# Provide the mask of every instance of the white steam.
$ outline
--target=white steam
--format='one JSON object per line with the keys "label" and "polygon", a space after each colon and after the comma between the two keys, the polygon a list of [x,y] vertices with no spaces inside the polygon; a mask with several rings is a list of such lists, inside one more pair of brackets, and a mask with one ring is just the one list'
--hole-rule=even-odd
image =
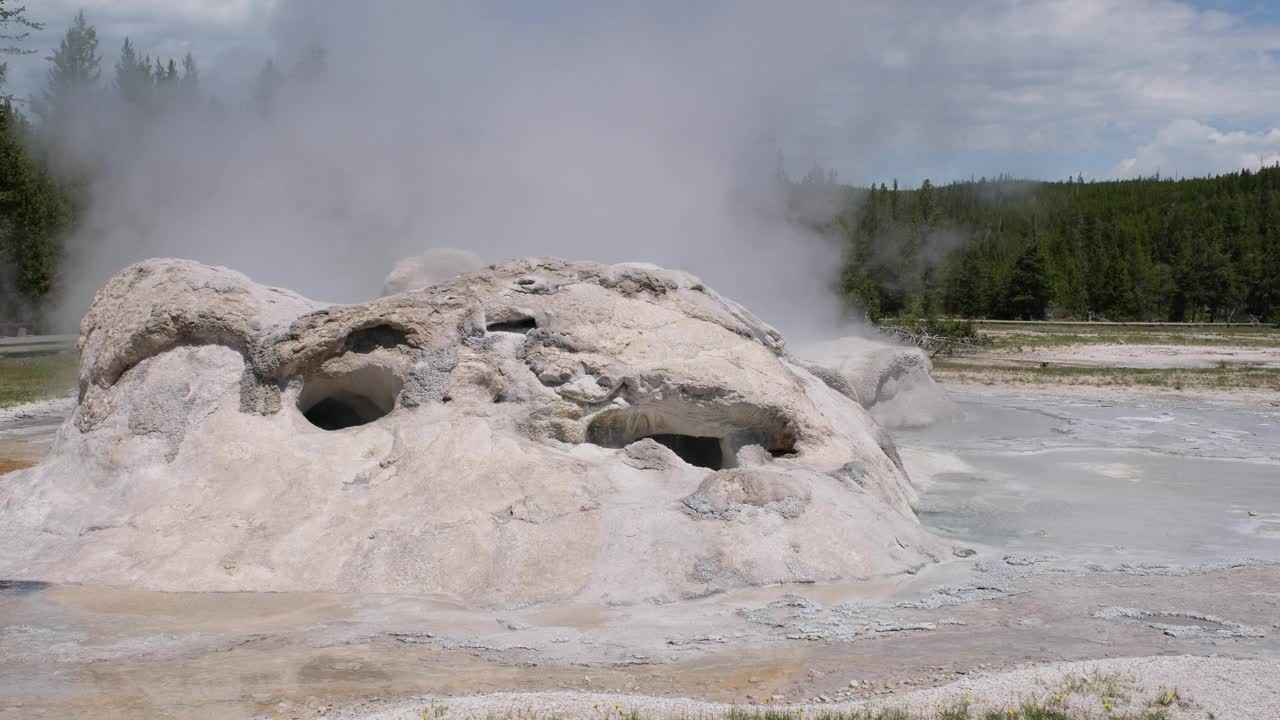
{"label": "white steam", "polygon": [[776,132],[817,93],[823,68],[856,41],[852,11],[842,2],[733,2],[667,7],[663,13],[579,8],[572,21],[544,21],[513,4],[493,15],[463,3],[295,1],[276,8],[276,54],[285,68],[315,45],[326,49],[324,70],[281,89],[266,115],[247,102],[224,100],[221,111],[180,111],[156,118],[94,116],[76,130],[79,163],[92,169],[88,215],[68,254],[63,319],[74,321],[104,280],[130,262],[157,255],[189,257],[242,270],[258,281],[291,288],[317,299],[354,303],[374,296],[396,259],[437,246],[466,248],[491,261],[517,255],[555,255],[606,262],[638,260],[687,269],[793,334],[807,334],[836,321],[840,304],[831,290],[840,262],[839,248],[786,221],[783,193],[773,180]]}

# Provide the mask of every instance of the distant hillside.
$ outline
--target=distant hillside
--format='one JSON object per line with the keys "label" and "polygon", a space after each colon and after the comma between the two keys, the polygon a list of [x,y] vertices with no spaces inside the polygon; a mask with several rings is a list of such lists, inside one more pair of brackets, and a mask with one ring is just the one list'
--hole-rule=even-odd
{"label": "distant hillside", "polygon": [[818,172],[792,186],[793,207],[814,206],[813,198],[837,194],[843,212],[819,228],[843,241],[847,253],[840,286],[850,304],[865,308],[872,317],[901,313],[944,314],[981,318],[1040,318],[1046,316],[1122,320],[1219,321],[1280,320],[1280,170],[1279,166],[1204,179],[1167,180],[1158,178],[1102,182],[1033,182],[1002,178],[904,190],[881,185],[871,188],[841,188]]}

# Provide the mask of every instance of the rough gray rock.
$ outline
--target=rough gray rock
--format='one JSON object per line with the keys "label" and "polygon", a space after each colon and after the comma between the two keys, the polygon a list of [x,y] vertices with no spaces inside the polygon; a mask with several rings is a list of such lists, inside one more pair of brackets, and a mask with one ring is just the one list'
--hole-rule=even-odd
{"label": "rough gray rock", "polygon": [[801,367],[775,330],[687,274],[639,264],[610,265],[524,258],[418,290],[354,306],[323,305],[283,290],[256,285],[239,273],[180,260],[152,260],[130,267],[104,286],[82,324],[79,404],[45,463],[8,476],[0,492],[0,576],[176,590],[337,591],[442,593],[473,603],[507,606],[572,598],[610,603],[659,602],[745,585],[871,578],[913,569],[946,555],[946,548],[921,528],[910,507],[916,496],[883,432],[860,406]]}

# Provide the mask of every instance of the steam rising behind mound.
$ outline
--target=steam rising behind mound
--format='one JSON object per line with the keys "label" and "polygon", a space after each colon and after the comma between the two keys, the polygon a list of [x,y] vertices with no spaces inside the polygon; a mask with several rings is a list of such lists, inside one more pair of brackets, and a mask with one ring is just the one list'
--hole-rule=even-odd
{"label": "steam rising behind mound", "polygon": [[927,425],[959,412],[956,407],[932,378],[930,360],[920,348],[887,343],[859,337],[846,337],[805,347],[797,352],[810,363],[809,368],[835,388],[868,409],[876,420],[889,427],[917,427]]}
{"label": "steam rising behind mound", "polygon": [[408,257],[399,261],[385,279],[382,294],[386,296],[419,289],[444,282],[464,273],[480,270],[484,265],[478,256],[468,251],[449,248],[433,248],[421,255]]}
{"label": "steam rising behind mound", "polygon": [[915,494],[887,437],[860,406],[818,379],[790,356],[777,332],[685,273],[632,264],[613,266],[527,258],[358,306],[325,306],[284,290],[256,285],[239,273],[180,260],[152,260],[130,267],[102,288],[81,326],[80,402],[45,463],[6,477],[0,492],[0,576],[173,590],[339,591],[445,593],[469,602],[502,606],[569,599],[610,602],[671,601],[748,585],[864,578],[905,571],[936,559],[937,546],[911,512]]}

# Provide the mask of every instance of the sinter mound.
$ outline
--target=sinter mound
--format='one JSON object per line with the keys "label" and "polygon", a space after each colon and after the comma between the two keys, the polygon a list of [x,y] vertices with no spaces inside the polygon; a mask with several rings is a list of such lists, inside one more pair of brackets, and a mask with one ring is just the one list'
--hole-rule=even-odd
{"label": "sinter mound", "polygon": [[0,488],[0,576],[172,590],[334,591],[444,593],[475,604],[511,605],[571,599],[606,603],[666,602],[748,585],[859,579],[907,571],[937,559],[940,545],[918,524],[911,507],[915,494],[889,439],[858,403],[831,388],[788,354],[777,332],[687,274],[639,264],[605,265],[549,259],[513,260],[430,287],[353,306],[323,305],[284,290],[257,285],[238,272],[167,258],[133,265],[103,287],[81,325],[80,403],[43,464],[8,476]]}

